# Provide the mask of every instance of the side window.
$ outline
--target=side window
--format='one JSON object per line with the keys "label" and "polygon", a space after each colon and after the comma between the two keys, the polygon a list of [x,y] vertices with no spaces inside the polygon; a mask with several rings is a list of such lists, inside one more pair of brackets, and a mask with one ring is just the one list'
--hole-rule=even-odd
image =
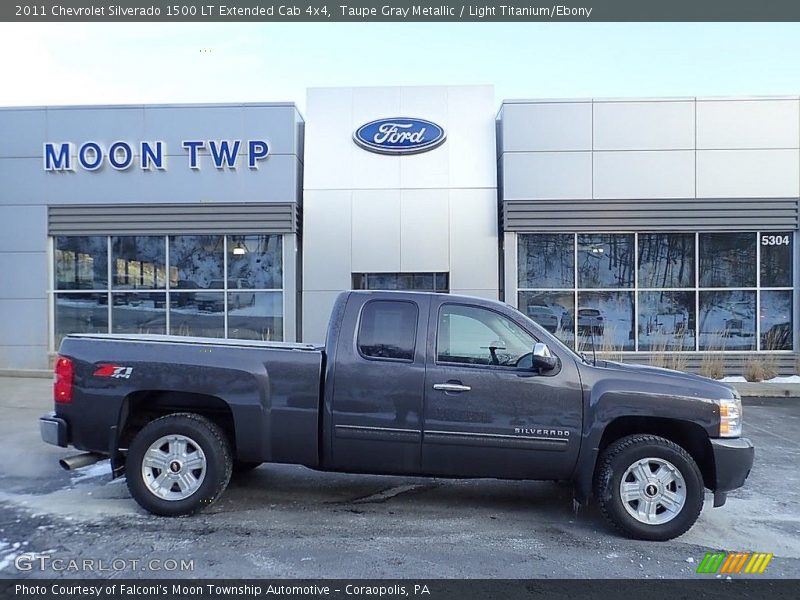
{"label": "side window", "polygon": [[413,361],[416,337],[418,314],[417,306],[413,303],[404,301],[382,301],[376,300],[366,303],[362,310],[357,342],[360,353],[367,358],[403,360]]}
{"label": "side window", "polygon": [[510,320],[496,312],[478,307],[450,304],[445,304],[440,309],[437,334],[437,362],[503,366],[516,366],[520,359],[531,352],[536,340]]}

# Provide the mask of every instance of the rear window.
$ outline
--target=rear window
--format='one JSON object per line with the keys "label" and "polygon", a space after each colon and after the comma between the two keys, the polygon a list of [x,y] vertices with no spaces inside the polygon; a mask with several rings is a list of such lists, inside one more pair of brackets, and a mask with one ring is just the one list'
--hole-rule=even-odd
{"label": "rear window", "polygon": [[418,309],[414,303],[403,301],[381,301],[375,300],[367,303],[362,310],[357,342],[360,353],[366,358],[413,361],[416,338],[418,315]]}

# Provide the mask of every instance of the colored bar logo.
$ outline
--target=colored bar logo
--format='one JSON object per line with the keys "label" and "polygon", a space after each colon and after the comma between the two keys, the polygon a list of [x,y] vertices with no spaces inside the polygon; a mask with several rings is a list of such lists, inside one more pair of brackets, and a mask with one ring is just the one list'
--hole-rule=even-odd
{"label": "colored bar logo", "polygon": [[698,566],[696,573],[701,574],[713,574],[717,573],[722,574],[759,574],[763,573],[773,557],[773,553],[709,552],[704,557]]}

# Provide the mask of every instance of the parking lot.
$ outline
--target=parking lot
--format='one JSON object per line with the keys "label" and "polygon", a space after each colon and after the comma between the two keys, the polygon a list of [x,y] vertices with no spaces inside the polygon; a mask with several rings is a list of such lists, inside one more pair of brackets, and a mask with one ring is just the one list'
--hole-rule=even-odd
{"label": "parking lot", "polygon": [[[746,487],[731,494],[726,507],[712,510],[710,494],[698,524],[685,535],[668,543],[628,541],[606,525],[594,507],[574,509],[569,487],[556,483],[426,479],[322,473],[296,466],[268,465],[233,480],[226,494],[209,511],[190,518],[166,519],[147,515],[130,497],[123,480],[111,481],[107,461],[70,473],[61,470],[56,460],[75,451],[47,446],[39,440],[37,417],[51,408],[51,382],[46,379],[0,378],[0,505],[0,576],[5,577],[190,577],[489,578],[586,577],[693,578],[699,561],[708,550],[775,553],[766,573],[774,577],[800,577],[800,399],[752,400],[745,406],[745,430],[757,446],[756,464]],[[23,552],[68,561],[94,560],[92,572],[53,568],[51,561],[18,561]]]}

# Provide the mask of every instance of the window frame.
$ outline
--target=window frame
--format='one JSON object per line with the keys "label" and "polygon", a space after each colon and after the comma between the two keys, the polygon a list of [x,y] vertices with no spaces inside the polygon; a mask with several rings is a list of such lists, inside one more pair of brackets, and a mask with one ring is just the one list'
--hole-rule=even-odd
{"label": "window frame", "polygon": [[[774,231],[767,230],[731,231],[710,230],[680,231],[619,230],[598,232],[580,230],[566,233],[573,236],[573,247],[575,254],[575,285],[571,288],[519,287],[520,279],[517,271],[514,305],[520,310],[520,292],[537,293],[572,293],[574,298],[573,343],[563,342],[578,352],[577,316],[579,292],[602,292],[627,291],[634,293],[634,319],[632,325],[634,333],[634,350],[612,350],[616,354],[661,354],[665,353],[696,354],[723,352],[727,355],[761,352],[792,354],[800,349],[800,336],[793,335],[792,348],[787,350],[771,350],[762,348],[761,313],[761,292],[776,291],[792,291],[792,330],[796,329],[798,294],[794,286],[761,286],[761,236],[788,232],[791,237],[793,284],[800,270],[798,244],[798,235],[796,231],[782,229]],[[714,291],[740,291],[755,292],[756,297],[755,314],[755,350],[736,349],[726,350],[701,350],[699,337],[700,309],[700,293]],[[639,292],[694,292],[695,299],[694,308],[695,313],[694,348],[682,350],[640,350],[639,345]],[[589,233],[618,234],[634,235],[634,286],[630,288],[578,288],[578,236]],[[756,279],[754,287],[700,287],[700,256],[699,235],[707,233],[749,234],[755,236],[756,251],[755,264]],[[639,236],[645,234],[688,234],[694,235],[694,285],[687,287],[640,287],[639,276]],[[548,235],[547,233],[525,232],[516,235]],[[517,256],[517,270],[519,265],[519,256]]]}
{"label": "window frame", "polygon": [[[58,351],[57,340],[56,305],[59,297],[70,295],[93,293],[106,296],[106,313],[107,327],[105,333],[114,334],[113,308],[114,295],[137,293],[163,294],[165,299],[165,327],[166,335],[178,335],[171,333],[171,296],[186,293],[208,292],[221,294],[223,299],[223,336],[215,339],[235,340],[248,338],[229,338],[229,293],[237,293],[241,289],[228,287],[229,239],[253,236],[280,236],[281,269],[280,288],[247,288],[247,293],[277,292],[281,294],[281,340],[285,339],[287,330],[286,309],[287,297],[285,287],[286,278],[284,266],[286,233],[228,233],[200,234],[179,231],[160,235],[116,234],[73,235],[48,235],[48,312],[49,316],[48,339],[48,349],[51,354]],[[172,264],[170,253],[170,238],[182,236],[198,236],[201,235],[215,235],[221,237],[223,258],[223,288],[193,289],[179,290],[170,284],[170,271]],[[160,237],[165,245],[165,255],[166,276],[164,288],[152,288],[126,289],[114,284],[112,258],[113,254],[112,239],[122,237]],[[79,289],[63,290],[57,289],[56,251],[58,237],[98,237],[105,238],[106,261],[106,284],[104,288],[83,290]]]}
{"label": "window frame", "polygon": [[[418,304],[410,300],[398,300],[387,298],[375,298],[364,302],[360,308],[356,324],[354,340],[355,348],[356,353],[364,360],[370,361],[402,363],[407,364],[417,362],[417,355],[419,335],[420,315],[420,308]],[[414,337],[411,359],[402,358],[369,356],[364,354],[361,350],[361,345],[359,342],[365,309],[371,304],[380,302],[385,303],[406,304],[411,305],[414,309],[416,314],[415,318]]]}

